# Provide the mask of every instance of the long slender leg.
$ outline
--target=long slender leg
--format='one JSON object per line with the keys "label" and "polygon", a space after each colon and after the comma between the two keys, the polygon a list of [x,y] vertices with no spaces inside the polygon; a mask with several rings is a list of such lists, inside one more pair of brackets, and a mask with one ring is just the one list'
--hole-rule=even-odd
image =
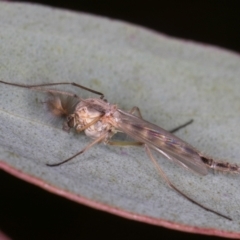
{"label": "long slender leg", "polygon": [[130,141],[108,141],[107,143],[108,145],[117,146],[141,146],[144,144],[140,142]]}
{"label": "long slender leg", "polygon": [[78,133],[88,128],[92,125],[94,124],[102,118],[102,114],[101,116],[97,117],[92,121],[84,126],[80,129],[76,129],[76,130]]}
{"label": "long slender leg", "polygon": [[229,219],[227,220],[232,220],[231,218],[227,216],[213,210],[201,204],[189,197],[178,189],[178,188],[174,186],[168,178],[160,167],[156,160],[153,156],[148,146],[146,145],[145,144],[145,149],[147,153],[147,154],[155,166],[158,171],[160,175],[165,181],[167,183],[169,187],[173,189],[185,198],[191,202],[206,210],[224,218]]}
{"label": "long slender leg", "polygon": [[[83,99],[77,95],[73,93],[59,90],[55,89],[45,88],[43,87],[49,85],[47,86],[59,85],[58,83],[54,84],[49,83],[51,84],[34,85],[23,85],[12,83],[14,84],[1,81],[0,82],[0,83],[4,83],[4,84],[16,86],[25,88],[36,91],[44,92],[48,93],[64,95],[65,96],[69,96],[80,100],[84,102],[85,102],[85,99]],[[101,99],[102,97],[104,95],[101,95]]]}
{"label": "long slender leg", "polygon": [[193,119],[190,120],[184,124],[181,125],[169,131],[169,132],[173,133],[176,132],[182,128],[186,127],[186,126],[191,124],[193,121]]}
{"label": "long slender leg", "polygon": [[[183,128],[192,123],[193,121],[193,119],[192,119],[187,122],[169,131],[169,132],[173,133],[176,132],[182,128]],[[137,113],[140,118],[142,118],[142,115],[140,110],[139,107],[134,106],[129,112],[129,113],[134,114],[134,112],[138,112]]]}
{"label": "long slender leg", "polygon": [[76,94],[64,91],[61,91],[56,89],[44,88],[45,86],[49,86],[58,85],[56,84],[49,84],[33,85],[23,85],[14,83],[10,83],[2,81],[0,81],[0,83],[3,83],[7,85],[15,86],[25,88],[32,90],[43,92],[51,93],[55,94],[59,94],[72,97],[75,98],[79,98],[77,99],[83,100],[83,99],[76,95]]}
{"label": "long slender leg", "polygon": [[100,137],[96,139],[92,142],[89,144],[79,152],[67,159],[58,163],[52,164],[45,164],[48,166],[53,167],[61,165],[71,160],[77,156],[83,153],[89,149],[96,144],[102,142],[106,137],[108,133],[109,132],[105,132],[105,133],[100,136]]}
{"label": "long slender leg", "polygon": [[[83,86],[74,82],[64,82],[50,83],[42,84],[30,85],[26,85],[15,83],[11,83],[0,80],[0,84],[1,83],[14,86],[25,88],[32,89],[36,89],[36,90],[41,88],[41,91],[44,91],[43,87],[53,86],[60,85],[70,85],[75,86],[90,92],[94,93],[101,96],[99,97],[102,99],[104,98],[104,94],[100,92],[94,90]],[[50,91],[53,92],[57,93],[55,92],[62,93],[60,92],[62,91]],[[65,94],[67,92],[62,92],[63,93]]]}

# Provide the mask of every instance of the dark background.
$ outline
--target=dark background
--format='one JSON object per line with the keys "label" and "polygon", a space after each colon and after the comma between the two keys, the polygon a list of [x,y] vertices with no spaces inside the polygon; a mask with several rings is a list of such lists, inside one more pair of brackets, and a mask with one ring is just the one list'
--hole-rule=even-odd
{"label": "dark background", "polygon": [[[128,220],[83,206],[59,197],[34,186],[17,179],[3,172],[0,172],[0,190],[1,194],[0,207],[0,225],[2,230],[7,234],[14,239],[89,239],[93,238],[116,239],[164,239],[167,237],[170,239],[219,239],[216,237],[189,234]],[[240,1],[201,0],[187,1],[186,0],[152,1],[115,0],[110,1],[92,0],[81,0],[77,1],[32,1],[56,7],[100,15],[122,20],[140,25],[168,35],[222,47],[240,53]]]}
{"label": "dark background", "polygon": [[146,1],[126,0],[93,0],[65,1],[49,0],[47,1],[30,1],[60,8],[67,9],[104,16],[115,19],[119,19],[131,23],[146,27],[171,36],[192,40],[204,43],[211,44],[235,51],[240,52],[240,1],[236,0],[194,0],[190,1],[184,0],[172,0],[164,1],[160,0],[156,1],[150,0]]}

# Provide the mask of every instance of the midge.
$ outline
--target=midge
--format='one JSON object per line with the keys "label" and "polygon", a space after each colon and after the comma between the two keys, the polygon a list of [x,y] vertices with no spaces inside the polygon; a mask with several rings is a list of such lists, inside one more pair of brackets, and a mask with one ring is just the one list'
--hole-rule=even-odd
{"label": "midge", "polygon": [[[66,118],[63,124],[63,129],[68,132],[72,127],[78,132],[84,131],[86,135],[90,137],[94,140],[79,152],[67,159],[58,163],[46,165],[52,167],[60,165],[67,162],[86,151],[96,144],[102,142],[106,144],[121,146],[125,146],[129,145],[136,146],[144,146],[148,156],[154,164],[159,173],[170,187],[176,191],[181,195],[193,203],[204,209],[229,220],[233,220],[229,217],[203,205],[192,199],[182,192],[172,184],[161,168],[152,154],[152,150],[157,151],[168,159],[173,161],[188,169],[202,175],[206,175],[209,168],[217,171],[235,173],[240,173],[240,168],[238,165],[215,161],[215,160],[203,154],[189,144],[172,134],[174,132],[192,122],[191,121],[169,132],[149,122],[145,121],[142,117],[138,107],[134,107],[128,112],[121,110],[115,105],[108,103],[103,94],[97,91],[88,88],[76,83],[61,82],[57,83],[30,85],[25,85],[0,81],[0,83],[16,86],[48,93],[50,96],[45,102],[47,108],[54,116]],[[58,85],[71,85],[101,96],[98,98],[93,98],[83,99],[77,95],[72,93],[49,88],[49,87]],[[122,132],[130,136],[136,142],[114,141],[109,140],[118,132]]]}

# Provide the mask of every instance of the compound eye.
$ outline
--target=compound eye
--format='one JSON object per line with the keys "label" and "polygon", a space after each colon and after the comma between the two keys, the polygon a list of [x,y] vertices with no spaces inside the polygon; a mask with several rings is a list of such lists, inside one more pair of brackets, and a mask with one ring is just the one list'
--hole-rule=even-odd
{"label": "compound eye", "polygon": [[74,122],[74,116],[72,115],[68,115],[65,122],[63,124],[63,128],[61,128],[65,131],[69,132],[71,128],[73,128],[75,123]]}
{"label": "compound eye", "polygon": [[67,120],[67,124],[69,128],[73,128],[74,126],[74,116],[70,116],[72,115],[68,116],[66,122]]}

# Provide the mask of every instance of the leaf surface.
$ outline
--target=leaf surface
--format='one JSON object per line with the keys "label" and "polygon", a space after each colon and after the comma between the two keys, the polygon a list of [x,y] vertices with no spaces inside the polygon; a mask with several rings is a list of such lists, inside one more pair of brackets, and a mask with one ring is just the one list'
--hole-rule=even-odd
{"label": "leaf surface", "polygon": [[[0,78],[5,81],[32,84],[65,81],[76,82],[104,93],[109,102],[129,111],[134,106],[140,107],[143,117],[147,120],[169,130],[194,118],[194,123],[178,132],[177,136],[188,142],[201,151],[215,158],[240,164],[240,130],[239,126],[240,112],[240,85],[239,81],[240,71],[240,59],[238,55],[212,47],[173,39],[130,24],[98,17],[34,5],[0,2],[0,26],[1,30],[0,55]],[[239,176],[215,174],[211,173],[204,177],[198,176],[179,167],[158,155],[159,163],[172,181],[187,194],[201,203],[232,218],[234,221],[227,221],[192,204],[167,187],[156,171],[142,148],[114,147],[98,145],[66,164],[53,168],[47,167],[45,163],[54,163],[65,159],[79,151],[92,140],[72,132],[68,134],[50,120],[43,107],[45,94],[0,84],[0,168],[47,190],[84,204],[132,219],[185,231],[231,237],[240,237],[240,205]],[[73,88],[63,88],[77,93],[85,98],[93,95]]]}

